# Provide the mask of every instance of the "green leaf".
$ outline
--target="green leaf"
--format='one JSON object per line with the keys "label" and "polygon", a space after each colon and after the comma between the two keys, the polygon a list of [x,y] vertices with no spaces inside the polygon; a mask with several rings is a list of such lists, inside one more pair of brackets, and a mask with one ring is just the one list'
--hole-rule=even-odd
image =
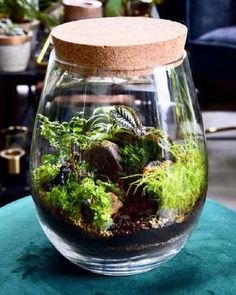
{"label": "green leaf", "polygon": [[132,108],[125,106],[116,106],[110,113],[113,123],[117,125],[118,127],[126,129],[131,130],[138,135],[140,135],[144,134],[144,130],[141,122],[138,117],[136,113]]}
{"label": "green leaf", "polygon": [[52,154],[46,154],[42,156],[42,163],[45,164],[49,164],[54,165],[58,164],[58,155],[54,154],[56,155]]}
{"label": "green leaf", "polygon": [[121,0],[108,0],[106,5],[105,8],[105,15],[109,17],[116,16],[124,15],[123,1]]}

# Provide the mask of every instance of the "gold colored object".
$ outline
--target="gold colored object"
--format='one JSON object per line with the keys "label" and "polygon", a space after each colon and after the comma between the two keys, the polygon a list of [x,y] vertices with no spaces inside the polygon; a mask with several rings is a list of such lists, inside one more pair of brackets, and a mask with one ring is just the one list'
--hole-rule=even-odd
{"label": "gold colored object", "polygon": [[51,33],[50,33],[45,42],[43,46],[41,51],[40,52],[36,61],[37,65],[41,67],[46,67],[48,62],[46,61],[44,61],[45,54],[46,54],[51,43]]}
{"label": "gold colored object", "polygon": [[25,151],[22,149],[17,148],[13,148],[11,149],[6,149],[1,151],[0,154],[1,157],[7,160],[8,164],[8,173],[11,174],[20,174],[21,170],[20,163],[21,158],[25,155]]}
{"label": "gold colored object", "polygon": [[26,145],[28,130],[29,132],[28,127],[24,126],[17,125],[13,126],[9,126],[8,128],[0,130],[3,135],[5,139],[4,144],[4,148],[8,148],[19,147],[25,148]]}
{"label": "gold colored object", "polygon": [[236,126],[229,126],[227,127],[218,127],[220,128],[215,127],[211,127],[205,130],[205,133],[208,134],[212,134],[214,133],[227,131],[236,130]]}

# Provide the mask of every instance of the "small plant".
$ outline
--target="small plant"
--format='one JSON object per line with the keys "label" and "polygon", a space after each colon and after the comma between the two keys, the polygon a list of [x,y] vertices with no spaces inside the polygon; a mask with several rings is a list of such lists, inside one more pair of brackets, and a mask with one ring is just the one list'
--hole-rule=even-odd
{"label": "small plant", "polygon": [[[111,217],[112,215],[111,196],[109,191],[106,190],[112,189],[107,184],[101,181],[96,183],[92,178],[86,177],[79,182],[72,178],[68,181],[66,186],[58,185],[52,187],[50,191],[46,192],[44,199],[47,205],[47,206],[59,209],[63,215],[64,214],[69,218],[76,218],[77,221],[80,218],[84,218],[88,221],[92,222],[95,226],[102,230],[106,230],[112,225],[113,221]],[[82,210],[85,211],[86,216],[81,213]],[[114,186],[112,190],[117,190]],[[40,175],[41,170],[37,171]],[[88,219],[88,214],[91,216]]]}
{"label": "small plant", "polygon": [[59,169],[58,165],[51,165],[50,163],[46,163],[44,164],[43,164],[36,169],[33,176],[34,176],[34,182],[37,184],[43,183],[47,181],[50,181],[55,178],[58,173],[59,173]]}
{"label": "small plant", "polygon": [[103,230],[105,230],[109,228],[113,222],[112,218],[111,217],[112,213],[111,200],[110,194],[106,191],[106,184],[104,184],[100,180],[100,182],[96,184],[93,179],[89,178],[84,178],[81,182],[81,183],[77,191],[77,195],[79,199],[83,199],[86,198],[90,205],[90,208],[94,214],[94,216],[93,220],[95,225],[99,228]]}
{"label": "small plant", "polygon": [[[40,21],[44,24],[45,27],[50,28],[55,25],[58,24],[58,20],[54,17],[51,16],[47,13],[41,10],[40,8],[43,7],[45,8],[51,6],[53,1],[49,0],[41,0],[37,1],[31,0],[0,0],[0,13],[4,15],[5,17],[9,17],[13,22],[18,23],[23,23],[36,19]],[[39,5],[36,4],[39,2]]]}
{"label": "small plant", "polygon": [[1,11],[10,17],[12,21],[17,22],[22,22],[36,18],[39,13],[38,7],[32,2],[34,1],[26,0],[0,0],[0,5]]}
{"label": "small plant", "polygon": [[84,150],[89,149],[90,144],[95,140],[99,140],[102,139],[107,128],[107,124],[106,123],[107,119],[106,115],[93,115],[88,121],[83,117],[83,113],[77,113],[69,122],[65,122],[61,123],[57,121],[52,122],[46,117],[42,115],[39,115],[39,122],[41,134],[50,144],[50,146],[60,151],[60,158],[62,159],[70,157],[74,162],[75,146],[80,150]]}
{"label": "small plant", "polygon": [[0,35],[11,36],[21,36],[26,34],[26,32],[21,28],[14,24],[13,23],[10,19],[3,19],[1,20],[0,21]]}

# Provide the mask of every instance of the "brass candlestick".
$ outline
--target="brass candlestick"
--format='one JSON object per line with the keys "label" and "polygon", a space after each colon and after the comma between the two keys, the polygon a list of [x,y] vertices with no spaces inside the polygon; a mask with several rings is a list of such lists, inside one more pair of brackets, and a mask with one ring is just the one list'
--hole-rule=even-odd
{"label": "brass candlestick", "polygon": [[21,167],[20,162],[21,158],[25,155],[25,151],[23,149],[17,148],[11,148],[3,150],[0,153],[0,157],[1,157],[7,161],[7,165],[8,173],[11,174],[20,174],[21,172]]}

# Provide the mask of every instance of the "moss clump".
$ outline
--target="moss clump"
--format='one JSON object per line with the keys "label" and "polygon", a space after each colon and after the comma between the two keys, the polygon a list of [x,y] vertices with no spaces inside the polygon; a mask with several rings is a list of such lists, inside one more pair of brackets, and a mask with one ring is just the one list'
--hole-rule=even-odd
{"label": "moss clump", "polygon": [[38,184],[41,183],[54,179],[59,172],[59,168],[58,165],[53,165],[49,163],[44,163],[46,164],[43,164],[36,169],[35,170],[33,174],[33,181]]}
{"label": "moss clump", "polygon": [[58,209],[61,213],[65,213],[66,216],[69,216],[74,219],[77,219],[81,217],[80,208],[80,204],[77,199],[78,198],[74,198],[74,196],[69,194],[68,187],[56,186],[54,186],[51,190],[44,195],[44,200],[46,204],[50,207]]}
{"label": "moss clump", "polygon": [[[112,216],[111,198],[109,192],[106,190],[111,188],[107,184],[100,181],[97,184],[92,178],[86,177],[79,182],[70,179],[66,186],[54,186],[50,191],[45,194],[44,199],[45,203],[50,207],[58,208],[63,213],[72,218],[81,218],[81,206],[84,200],[86,200],[90,206],[89,206],[92,211],[93,215],[93,224],[102,230],[105,230],[111,226],[112,222],[111,214]],[[113,188],[114,191],[118,189]]]}
{"label": "moss clump", "polygon": [[89,199],[90,203],[91,203],[90,208],[94,213],[94,224],[99,228],[103,230],[105,230],[109,228],[113,222],[112,218],[111,217],[112,213],[111,200],[110,194],[106,192],[106,187],[100,182],[99,184],[95,184],[94,180],[90,178],[86,178],[82,181],[81,186],[80,195],[81,197],[85,196]]}
{"label": "moss clump", "polygon": [[145,152],[144,148],[139,144],[141,143],[136,143],[132,144],[129,144],[120,149],[120,155],[122,160],[121,163],[127,173],[140,173],[140,172],[143,168],[145,166],[146,158]]}
{"label": "moss clump", "polygon": [[175,162],[167,161],[151,169],[146,170],[143,174],[142,178],[134,183],[139,186],[144,186],[144,188],[150,195],[158,200],[160,207],[168,209],[175,209],[179,213],[185,213],[190,212],[199,196],[205,191],[206,183],[205,155],[198,149],[197,145],[192,142],[191,143],[179,144],[173,144],[171,147],[170,152],[175,159]]}

